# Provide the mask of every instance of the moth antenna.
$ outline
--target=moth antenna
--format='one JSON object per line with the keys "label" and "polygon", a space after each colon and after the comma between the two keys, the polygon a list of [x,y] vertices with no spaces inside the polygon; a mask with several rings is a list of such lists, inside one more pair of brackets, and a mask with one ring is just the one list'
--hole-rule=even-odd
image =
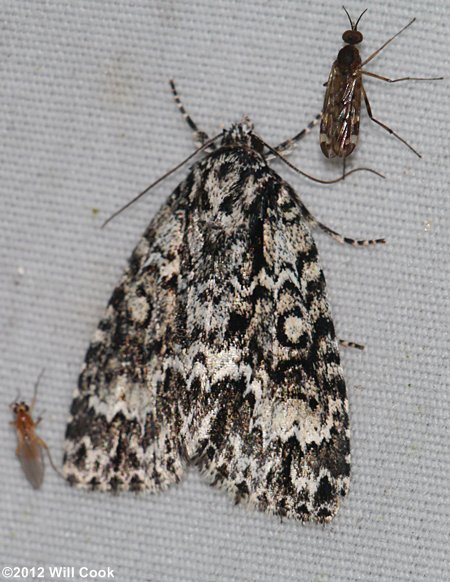
{"label": "moth antenna", "polygon": [[299,174],[315,182],[323,184],[333,184],[341,181],[352,174],[358,172],[362,171],[366,171],[374,174],[384,179],[385,177],[384,175],[370,168],[356,168],[338,178],[331,180],[323,180],[315,177],[303,171],[298,168],[288,160],[274,148],[268,144],[258,136],[257,136],[268,150],[274,155],[284,162],[285,164]]}
{"label": "moth antenna", "polygon": [[184,165],[202,151],[206,149],[216,141],[223,134],[218,134],[206,142],[198,148],[181,162],[175,166],[151,184],[145,189],[105,220],[101,227],[102,229],[110,222],[120,214],[136,202],[156,186]]}

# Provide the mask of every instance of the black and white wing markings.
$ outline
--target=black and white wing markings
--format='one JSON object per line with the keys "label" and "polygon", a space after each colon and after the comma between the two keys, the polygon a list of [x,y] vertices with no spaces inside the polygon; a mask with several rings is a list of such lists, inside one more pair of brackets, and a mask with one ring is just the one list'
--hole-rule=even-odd
{"label": "black and white wing markings", "polygon": [[183,201],[186,190],[185,184],[181,184],[153,220],[131,256],[128,268],[110,300],[104,317],[100,322],[92,342],[86,354],[85,362],[71,408],[71,415],[66,433],[64,464],[64,473],[67,480],[80,487],[104,490],[160,490],[179,480],[184,470],[184,464],[180,436],[182,422],[180,405],[185,389],[184,375],[176,352],[178,290],[180,273],[179,252],[183,239],[184,221]]}
{"label": "black and white wing markings", "polygon": [[[252,123],[246,118],[224,133],[221,144],[194,166],[150,225],[133,254],[89,348],[72,406],[65,444],[65,477],[76,486],[106,490],[160,490],[181,479],[186,463],[196,463],[212,484],[224,487],[236,499],[281,516],[321,522],[331,521],[348,489],[350,463],[347,401],[338,348],[325,291],[325,281],[309,226],[319,227],[339,241],[359,246],[376,244],[385,240],[357,241],[342,236],[315,220],[290,187],[267,164],[263,152],[266,146],[253,132]],[[204,141],[205,148],[215,140]]]}
{"label": "black and white wing markings", "polygon": [[[237,501],[243,501],[269,512],[302,520],[329,521],[338,509],[340,496],[348,492],[350,457],[346,391],[334,329],[325,292],[325,280],[318,262],[317,250],[293,190],[269,167],[258,153],[240,148],[234,154],[218,152],[210,156],[201,171],[204,177],[202,188],[192,191],[190,227],[196,236],[187,236],[181,259],[186,292],[181,294],[186,322],[185,330],[189,396],[193,406],[184,432],[189,456],[195,459],[210,482],[228,490]],[[211,257],[211,230],[220,231],[220,253]]]}

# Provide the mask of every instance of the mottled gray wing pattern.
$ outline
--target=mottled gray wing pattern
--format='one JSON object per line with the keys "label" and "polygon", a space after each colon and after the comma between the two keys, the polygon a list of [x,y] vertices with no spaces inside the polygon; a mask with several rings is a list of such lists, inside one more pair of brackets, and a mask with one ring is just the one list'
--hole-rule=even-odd
{"label": "mottled gray wing pattern", "polygon": [[346,392],[336,339],[325,291],[325,281],[314,242],[300,211],[295,192],[253,151],[241,148],[234,151],[220,150],[208,157],[203,165],[201,178],[191,192],[189,226],[181,256],[184,289],[181,297],[185,319],[182,326],[186,343],[184,353],[188,373],[187,390],[192,406],[186,415],[184,429],[188,456],[198,464],[211,483],[229,491],[237,501],[244,501],[265,511],[302,520],[329,521],[338,509],[339,498],[348,491],[350,463],[348,418]]}
{"label": "mottled gray wing pattern", "polygon": [[185,222],[184,199],[185,183],[179,186],[151,223],[130,258],[128,268],[110,300],[105,314],[89,347],[71,408],[71,415],[66,433],[64,464],[64,473],[69,482],[80,487],[104,490],[160,490],[179,480],[184,470],[184,459],[180,434],[182,419],[179,403],[185,390],[184,374],[177,353],[178,292],[180,273],[179,253],[184,234]]}
{"label": "mottled gray wing pattern", "polygon": [[359,71],[355,74],[343,74],[335,61],[332,68],[328,79],[322,114],[322,119],[320,129],[320,144],[323,154],[328,158],[338,157],[344,158],[351,154],[357,143],[359,131],[361,100],[361,75]]}

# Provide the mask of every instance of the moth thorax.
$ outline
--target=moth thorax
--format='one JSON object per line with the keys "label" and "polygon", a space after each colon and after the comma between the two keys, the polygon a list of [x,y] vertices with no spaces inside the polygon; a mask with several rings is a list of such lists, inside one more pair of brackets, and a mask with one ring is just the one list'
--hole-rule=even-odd
{"label": "moth thorax", "polygon": [[340,69],[345,72],[351,71],[357,68],[361,63],[361,58],[359,52],[357,48],[351,45],[347,45],[339,51],[337,59],[337,63]]}
{"label": "moth thorax", "polygon": [[259,138],[253,134],[253,129],[254,127],[252,121],[245,115],[240,122],[232,125],[229,130],[224,130],[221,144],[224,146],[241,146],[248,147],[259,152],[262,152],[264,146]]}

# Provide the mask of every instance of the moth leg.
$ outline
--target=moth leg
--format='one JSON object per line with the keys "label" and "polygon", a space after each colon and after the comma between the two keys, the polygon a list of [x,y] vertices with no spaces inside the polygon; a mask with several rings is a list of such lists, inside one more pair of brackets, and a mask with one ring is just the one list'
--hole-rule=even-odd
{"label": "moth leg", "polygon": [[422,157],[420,153],[415,150],[407,141],[402,138],[388,126],[375,118],[373,116],[370,104],[366,93],[363,85],[361,83],[361,88],[367,112],[371,120],[383,128],[389,133],[395,137],[404,144],[415,154],[420,158]]}
{"label": "moth leg", "polygon": [[429,78],[413,77],[406,77],[393,79],[377,74],[368,71],[362,70],[361,73],[377,79],[390,83],[405,81],[426,81],[443,80],[444,77],[433,77]]}
{"label": "moth leg", "polygon": [[[169,81],[175,102],[178,108],[184,119],[194,133],[194,142],[198,148],[202,146],[209,140],[208,134],[200,129],[187,112],[181,101],[180,95],[177,91],[174,80]],[[212,144],[210,147],[211,150],[215,150],[215,146]]]}
{"label": "moth leg", "polygon": [[352,348],[360,350],[365,350],[365,345],[361,344],[351,341],[340,339],[339,340],[339,345],[344,348]]}
{"label": "moth leg", "polygon": [[[286,155],[290,154],[295,147],[298,142],[311,132],[314,127],[319,123],[322,117],[322,113],[319,113],[308,125],[297,134],[293,137],[289,139],[284,141],[278,145],[274,148],[277,152],[281,154]],[[274,155],[269,153],[266,158],[270,160],[274,158]]]}
{"label": "moth leg", "polygon": [[383,244],[386,242],[384,238],[376,239],[359,240],[344,236],[318,221],[309,211],[299,199],[297,201],[303,216],[306,221],[310,224],[312,228],[319,228],[340,243],[345,243],[355,247],[364,246],[362,247],[372,246],[378,244]]}

